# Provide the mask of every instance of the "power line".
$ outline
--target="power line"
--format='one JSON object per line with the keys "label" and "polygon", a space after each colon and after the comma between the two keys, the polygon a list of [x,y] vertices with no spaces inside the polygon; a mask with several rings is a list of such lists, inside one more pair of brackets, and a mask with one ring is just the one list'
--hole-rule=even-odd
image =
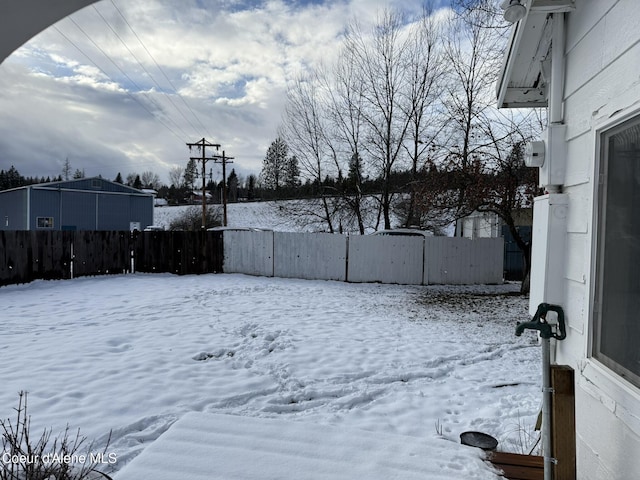
{"label": "power line", "polygon": [[[138,91],[144,94],[147,98],[159,111],[163,110],[162,106],[154,99],[143,91],[145,90],[137,84],[111,57],[111,56],[102,49],[80,25],[70,16],[69,19],[87,38],[118,70]],[[188,137],[186,133],[175,121],[171,121],[180,132],[181,132],[184,137]]]}
{"label": "power line", "polygon": [[128,21],[120,9],[113,0],[110,0],[112,4],[123,20],[141,45],[172,88],[173,90],[178,96],[200,125],[203,132],[207,133],[207,129],[197,114],[186,101],[160,65],[158,63],[154,57]]}
{"label": "power line", "polygon": [[202,229],[206,229],[206,165],[207,161],[215,161],[215,157],[206,157],[206,147],[214,147],[217,151],[221,145],[209,142],[204,138],[203,138],[197,142],[186,144],[191,152],[193,148],[197,148],[201,153],[201,157],[190,157],[190,160],[201,162],[202,174]]}
{"label": "power line", "polygon": [[[59,29],[57,25],[53,25],[53,27],[56,31],[85,57],[109,79],[116,84],[119,84],[84,51],[66,35]],[[154,118],[175,136],[182,141],[185,135],[182,137],[172,128],[159,118],[150,110],[137,98],[129,92],[129,90],[125,88],[124,90],[127,95],[138,104]]]}
{"label": "power line", "polygon": [[142,69],[159,89],[159,93],[165,96],[182,117],[190,126],[195,131],[199,130],[184,114],[178,107],[171,97],[171,96],[164,92],[162,87],[151,73],[137,57],[131,49],[110,23],[97,8],[95,5],[91,5],[95,11],[127,50]]}
{"label": "power line", "polygon": [[223,226],[227,226],[227,191],[226,164],[229,163],[233,163],[231,160],[235,157],[230,157],[226,156],[224,149],[221,155],[214,155],[213,157],[215,163],[222,163],[223,191],[222,190],[223,198]]}

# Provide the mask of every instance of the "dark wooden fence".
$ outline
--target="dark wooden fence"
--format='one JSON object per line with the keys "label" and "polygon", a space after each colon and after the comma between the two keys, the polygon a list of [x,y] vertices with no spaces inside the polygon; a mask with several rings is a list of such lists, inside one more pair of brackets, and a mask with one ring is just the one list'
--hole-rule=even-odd
{"label": "dark wooden fence", "polygon": [[223,251],[223,232],[138,232],[134,233],[118,231],[0,231],[0,286],[28,282],[38,279],[62,279],[83,276],[128,273],[133,271],[146,272],[168,272],[181,275],[186,274],[218,273],[222,271]]}
{"label": "dark wooden fence", "polygon": [[204,232],[165,231],[161,232],[145,232],[134,234],[133,248],[136,271],[153,273],[166,272],[178,274],[188,274],[221,273],[223,260],[223,232]]}

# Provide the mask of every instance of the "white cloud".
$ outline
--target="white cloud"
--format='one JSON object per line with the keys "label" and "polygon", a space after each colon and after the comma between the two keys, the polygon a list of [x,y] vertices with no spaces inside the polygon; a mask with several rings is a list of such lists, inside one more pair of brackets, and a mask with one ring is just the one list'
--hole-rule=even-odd
{"label": "white cloud", "polygon": [[[234,168],[240,172],[258,172],[268,144],[275,138],[285,99],[287,81],[302,70],[322,62],[330,62],[336,56],[346,24],[355,17],[365,24],[374,20],[377,9],[395,3],[405,9],[416,9],[422,1],[370,0],[329,0],[313,3],[273,0],[252,2],[232,0],[115,0],[96,3],[35,37],[0,66],[0,170],[14,164],[23,175],[56,176],[67,155],[75,168],[84,169],[87,174],[114,178],[117,172],[156,170],[165,182],[170,165],[184,165],[189,157],[185,143],[205,137],[224,146],[228,154],[236,157]],[[114,7],[114,3],[125,14],[126,23]],[[143,41],[153,60],[135,36]],[[153,59],[163,67],[160,72]],[[136,30],[133,35],[127,22]]]}

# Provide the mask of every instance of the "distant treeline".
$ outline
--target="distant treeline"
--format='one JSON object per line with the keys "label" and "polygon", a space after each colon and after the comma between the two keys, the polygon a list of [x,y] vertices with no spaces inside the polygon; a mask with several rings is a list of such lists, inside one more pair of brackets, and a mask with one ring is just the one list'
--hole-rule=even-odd
{"label": "distant treeline", "polygon": [[59,176],[54,178],[48,177],[28,177],[22,176],[16,168],[12,165],[6,172],[4,169],[0,170],[0,191],[34,184],[51,182],[56,181],[61,181],[63,177]]}

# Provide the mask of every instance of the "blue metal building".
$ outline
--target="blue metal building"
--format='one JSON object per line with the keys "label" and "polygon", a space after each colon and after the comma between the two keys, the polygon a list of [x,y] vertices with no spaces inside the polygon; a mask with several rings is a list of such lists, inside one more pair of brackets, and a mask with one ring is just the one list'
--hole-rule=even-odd
{"label": "blue metal building", "polygon": [[0,230],[131,230],[136,229],[141,230],[153,223],[153,196],[131,187],[95,177],[31,185],[0,192]]}

